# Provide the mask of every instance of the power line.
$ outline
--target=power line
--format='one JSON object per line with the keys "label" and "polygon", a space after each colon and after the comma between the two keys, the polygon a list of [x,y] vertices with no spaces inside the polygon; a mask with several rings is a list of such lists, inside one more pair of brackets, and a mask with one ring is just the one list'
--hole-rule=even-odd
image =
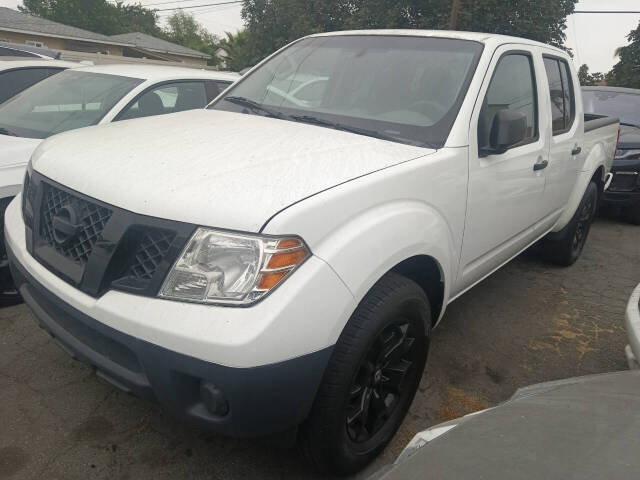
{"label": "power line", "polygon": [[160,5],[174,4],[181,3],[197,1],[198,0],[174,0],[172,1],[166,1],[153,3],[143,4],[143,7],[147,8],[145,7]]}
{"label": "power line", "polygon": [[166,11],[197,8],[212,6],[222,5],[237,4],[242,3],[243,0],[235,0],[233,1],[221,2],[217,3],[213,3],[197,5],[193,5],[181,7],[168,8],[162,9],[155,9],[155,11],[159,12]]}
{"label": "power line", "polygon": [[640,14],[640,11],[612,11],[596,10],[586,11],[582,10],[584,11],[575,11],[572,13],[577,14]]}

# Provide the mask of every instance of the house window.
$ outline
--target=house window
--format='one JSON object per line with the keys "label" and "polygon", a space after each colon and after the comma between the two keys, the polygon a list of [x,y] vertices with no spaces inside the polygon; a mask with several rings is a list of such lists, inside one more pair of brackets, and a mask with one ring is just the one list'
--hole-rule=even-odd
{"label": "house window", "polygon": [[27,45],[35,47],[44,48],[47,46],[42,42],[30,40],[26,40],[25,43]]}

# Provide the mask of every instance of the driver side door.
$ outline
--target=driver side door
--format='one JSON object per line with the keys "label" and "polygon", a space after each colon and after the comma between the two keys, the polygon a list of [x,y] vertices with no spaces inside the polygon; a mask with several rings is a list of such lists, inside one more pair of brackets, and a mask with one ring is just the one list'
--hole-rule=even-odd
{"label": "driver side door", "polygon": [[[470,126],[469,169],[469,179],[465,228],[457,286],[458,293],[466,290],[506,262],[535,239],[543,221],[544,213],[542,202],[545,187],[545,167],[548,163],[548,146],[545,134],[540,136],[541,126],[540,105],[544,105],[539,95],[536,79],[539,68],[539,54],[532,48],[511,45],[496,50],[475,107]],[[501,154],[486,153],[495,116],[501,110],[511,110],[526,115],[527,123],[525,138]]]}

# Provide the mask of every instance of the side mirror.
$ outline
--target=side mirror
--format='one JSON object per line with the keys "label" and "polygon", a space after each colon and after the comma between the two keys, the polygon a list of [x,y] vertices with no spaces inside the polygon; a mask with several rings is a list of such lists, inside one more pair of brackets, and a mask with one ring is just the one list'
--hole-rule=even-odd
{"label": "side mirror", "polygon": [[527,116],[520,112],[512,110],[501,110],[495,115],[490,133],[490,143],[491,151],[486,153],[497,154],[501,154],[505,152],[510,148],[524,140],[527,133]]}

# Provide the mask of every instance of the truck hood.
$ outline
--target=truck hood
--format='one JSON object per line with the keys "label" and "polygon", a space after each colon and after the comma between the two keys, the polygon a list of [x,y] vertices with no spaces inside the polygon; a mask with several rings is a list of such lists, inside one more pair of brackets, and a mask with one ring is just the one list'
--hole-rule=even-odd
{"label": "truck hood", "polygon": [[6,135],[0,135],[0,169],[11,166],[20,165],[24,165],[26,166],[33,152],[42,141],[41,139],[36,139],[10,136]]}
{"label": "truck hood", "polygon": [[311,125],[245,114],[208,110],[197,110],[170,115],[120,122],[68,132],[51,138],[42,144],[33,156],[33,168],[42,174],[70,188],[100,200],[140,214],[214,227],[257,232],[270,217],[292,204],[319,192],[368,173],[429,154],[435,151]]}

